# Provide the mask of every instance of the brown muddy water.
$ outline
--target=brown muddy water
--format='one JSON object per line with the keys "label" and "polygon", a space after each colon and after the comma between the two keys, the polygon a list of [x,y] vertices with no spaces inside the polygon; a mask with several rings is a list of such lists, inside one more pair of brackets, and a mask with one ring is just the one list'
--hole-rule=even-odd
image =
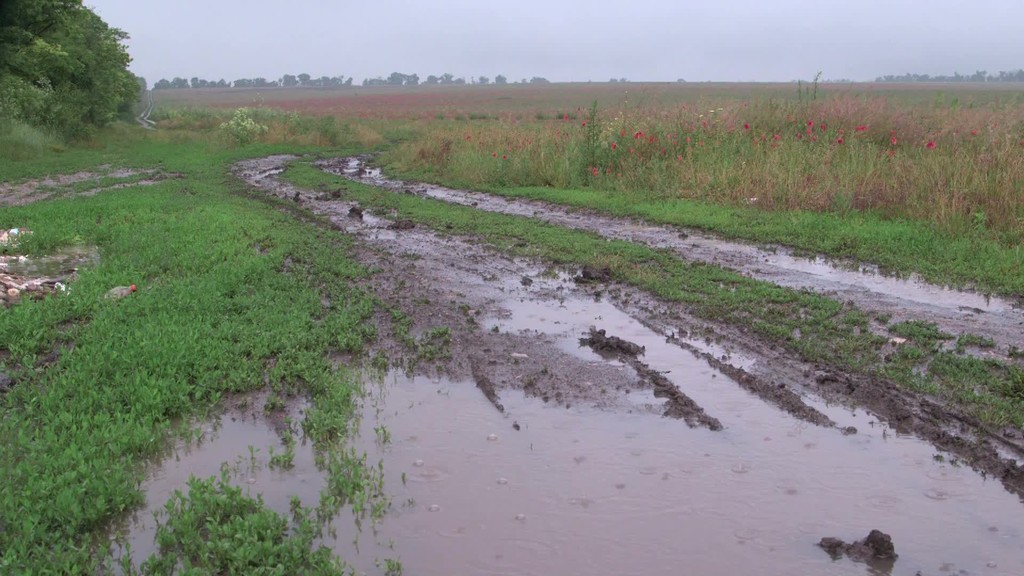
{"label": "brown muddy water", "polygon": [[780,245],[766,248],[704,234],[694,230],[655,225],[633,220],[606,216],[584,210],[567,208],[543,202],[503,197],[485,193],[453,189],[424,183],[406,182],[386,178],[378,168],[371,167],[366,156],[319,161],[320,169],[363,183],[493,212],[529,217],[561,226],[594,232],[606,237],[673,251],[686,260],[706,262],[732,269],[750,277],[793,288],[807,289],[856,303],[862,309],[890,314],[893,322],[924,318],[953,333],[969,332],[989,337],[1002,346],[1024,346],[1024,307],[1021,302],[927,283],[916,275],[902,278],[884,274],[876,265],[838,261],[818,256],[803,257]]}
{"label": "brown muddy water", "polygon": [[[645,347],[644,361],[665,375],[725,425],[722,431],[688,427],[682,420],[661,417],[647,408],[662,400],[637,394],[635,410],[602,410],[582,404],[567,408],[507,389],[500,392],[505,413],[499,413],[473,382],[391,373],[381,381],[369,378],[355,448],[366,453],[369,466],[382,461],[392,509],[372,531],[343,516],[335,523],[339,537],[327,543],[360,574],[384,574],[378,560],[399,558],[407,575],[671,574],[940,574],[1017,575],[1024,573],[1024,511],[1018,499],[971,470],[937,455],[933,447],[913,437],[896,434],[863,412],[816,403],[838,426],[857,426],[859,433],[845,436],[838,429],[810,425],[770,406],[731,383],[702,359],[669,344],[609,303],[568,298],[562,302],[528,302],[481,322],[485,328],[497,325],[502,332],[554,336],[563,351],[628,372],[630,367],[580,348],[581,327],[596,324]],[[308,447],[299,445],[293,470],[282,472],[268,469],[269,447],[282,448],[276,436],[260,422],[225,419],[198,446],[182,447],[144,485],[150,507],[136,515],[129,540],[138,561],[153,551],[151,515],[190,474],[216,475],[223,461],[233,468],[235,482],[263,496],[269,506],[284,514],[293,493],[311,505],[324,484]],[[825,535],[855,541],[874,528],[891,534],[899,557],[894,565],[868,565],[847,559],[833,560],[815,544]]]}
{"label": "brown muddy water", "polygon": [[[419,227],[396,230],[384,215],[350,218],[351,203],[328,200],[275,179],[293,157],[273,157],[239,164],[237,174],[255,187],[329,217],[334,225],[372,248],[362,255],[383,271],[372,286],[384,300],[406,303],[423,327],[452,326],[452,354],[443,377],[390,375],[382,382],[369,381],[356,448],[367,453],[370,466],[381,461],[393,507],[379,525],[356,532],[352,519],[340,518],[331,546],[360,573],[382,574],[378,559],[400,558],[406,574],[918,574],[1024,575],[1024,516],[1019,498],[915,436],[897,433],[867,411],[825,401],[794,376],[816,367],[791,367],[776,349],[685,337],[703,332],[689,321],[658,322],[622,298],[602,299],[620,288],[590,292],[575,285],[568,270],[553,278],[544,265],[492,254],[472,241],[435,235]],[[900,559],[888,566],[833,559],[814,544],[827,535],[853,542],[873,529],[891,534]],[[238,471],[236,480],[255,490],[292,491],[312,503],[323,481],[311,481],[310,457],[299,456],[295,470],[274,478],[272,470]],[[719,431],[666,417],[668,400],[638,376],[641,369],[658,374],[722,425]],[[579,343],[592,326],[644,348],[634,363],[622,354],[604,358]],[[220,461],[248,457],[247,443],[257,434],[243,430],[237,440],[196,459],[216,473]],[[736,368],[760,379],[786,389],[807,411],[777,404],[771,395],[738,384]],[[137,554],[152,536],[135,530]],[[528,382],[544,372],[553,377],[535,389]],[[470,317],[477,328],[458,329]]]}

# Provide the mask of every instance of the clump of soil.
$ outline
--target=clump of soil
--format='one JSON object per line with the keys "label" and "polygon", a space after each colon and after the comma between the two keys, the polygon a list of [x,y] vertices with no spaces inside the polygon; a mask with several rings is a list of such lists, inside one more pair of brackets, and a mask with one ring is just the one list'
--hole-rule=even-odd
{"label": "clump of soil", "polygon": [[588,336],[580,339],[580,344],[591,348],[597,352],[607,354],[623,354],[634,358],[644,354],[645,348],[643,347],[615,336],[607,336],[605,329],[597,329],[591,327]]}
{"label": "clump of soil", "polygon": [[610,267],[596,267],[585,265],[578,276],[574,277],[575,282],[584,284],[591,283],[606,283],[612,281],[612,274]]}
{"label": "clump of soil", "polygon": [[415,224],[412,220],[408,219],[401,219],[395,221],[386,227],[389,229],[394,230],[410,230],[414,228]]}
{"label": "clump of soil", "polygon": [[894,561],[898,556],[895,551],[891,536],[874,528],[865,538],[849,544],[838,538],[832,537],[822,538],[818,544],[822,548],[834,558],[838,559],[845,554],[852,559],[859,561],[884,560]]}
{"label": "clump of soil", "polygon": [[352,206],[348,212],[348,216],[352,218],[363,219],[363,210],[358,206]]}
{"label": "clump of soil", "polygon": [[723,426],[719,420],[707,414],[703,408],[683,392],[666,377],[639,360],[638,356],[644,353],[644,347],[615,336],[608,336],[605,330],[591,327],[588,336],[580,339],[580,344],[591,348],[602,355],[615,357],[631,365],[641,379],[650,384],[656,398],[666,398],[664,415],[684,420],[690,427],[704,426],[713,431],[723,430]]}
{"label": "clump of soil", "polygon": [[471,373],[477,386],[488,400],[492,403],[499,412],[504,413],[505,409],[498,396],[494,382],[486,375],[478,361],[471,361]]}

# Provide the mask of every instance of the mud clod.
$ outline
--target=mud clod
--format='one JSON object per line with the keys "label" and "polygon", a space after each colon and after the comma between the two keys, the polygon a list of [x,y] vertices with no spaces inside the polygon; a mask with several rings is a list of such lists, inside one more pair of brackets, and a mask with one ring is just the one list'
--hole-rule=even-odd
{"label": "mud clod", "polygon": [[348,211],[348,217],[363,220],[363,210],[358,206],[352,206]]}
{"label": "mud clod", "polygon": [[607,336],[605,329],[596,329],[591,327],[588,336],[580,339],[580,345],[591,347],[594,351],[605,354],[623,354],[634,358],[645,353],[644,347],[615,336]]}
{"label": "mud clod", "polygon": [[579,275],[573,278],[575,282],[584,284],[591,283],[606,283],[612,281],[612,275],[610,267],[595,267],[587,265],[583,267]]}
{"label": "mud clod", "polygon": [[[504,413],[505,409],[498,396],[494,382],[486,375],[479,365],[478,361],[472,361],[471,366],[471,372],[478,388],[482,391],[485,396],[495,407],[499,412]],[[518,429],[518,423],[514,423],[514,428]]]}
{"label": "mud clod", "polygon": [[844,554],[857,561],[885,560],[893,561],[898,557],[895,551],[891,536],[874,528],[864,539],[848,544],[839,538],[831,537],[822,538],[817,544],[831,556],[838,559]]}
{"label": "mud clod", "polygon": [[410,230],[414,228],[415,224],[412,220],[408,219],[400,219],[391,224],[386,228],[393,230]]}
{"label": "mud clod", "polygon": [[523,276],[520,280],[521,285],[525,286],[527,287],[532,285],[533,284],[533,280],[527,276]]}
{"label": "mud clod", "polygon": [[681,419],[691,427],[705,426],[713,431],[723,430],[723,426],[719,420],[707,414],[701,406],[683,392],[660,372],[652,369],[636,357],[645,353],[643,347],[615,336],[608,336],[605,330],[590,327],[589,336],[580,339],[580,344],[591,348],[602,355],[616,358],[630,364],[640,378],[650,384],[656,398],[666,399],[664,416]]}

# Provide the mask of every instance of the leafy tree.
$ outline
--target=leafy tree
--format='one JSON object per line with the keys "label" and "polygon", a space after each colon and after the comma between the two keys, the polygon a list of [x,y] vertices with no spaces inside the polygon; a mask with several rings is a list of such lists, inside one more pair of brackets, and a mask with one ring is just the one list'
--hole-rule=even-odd
{"label": "leafy tree", "polygon": [[440,80],[437,76],[433,75],[428,75],[424,83],[428,85],[434,85],[438,84]]}
{"label": "leafy tree", "polygon": [[296,76],[287,74],[286,73],[283,77],[281,82],[283,87],[291,87],[298,86],[299,82]]}
{"label": "leafy tree", "polygon": [[484,76],[480,76],[477,81],[478,84],[486,85],[490,83],[490,79],[488,77]]}
{"label": "leafy tree", "polygon": [[137,78],[127,70],[130,59],[124,44],[128,34],[109,26],[91,10],[82,6],[81,0],[3,0],[0,4],[0,118],[12,118],[71,136],[80,136],[115,119],[118,113],[129,110],[138,97]]}
{"label": "leafy tree", "polygon": [[298,75],[298,80],[300,84],[304,86],[308,85],[311,80],[311,76],[306,73],[302,73]]}
{"label": "leafy tree", "polygon": [[499,85],[503,85],[507,84],[507,78],[503,75],[497,75],[495,78],[494,83]]}
{"label": "leafy tree", "polygon": [[168,89],[172,87],[170,82],[166,79],[161,79],[155,83],[153,87],[154,90],[161,89]]}

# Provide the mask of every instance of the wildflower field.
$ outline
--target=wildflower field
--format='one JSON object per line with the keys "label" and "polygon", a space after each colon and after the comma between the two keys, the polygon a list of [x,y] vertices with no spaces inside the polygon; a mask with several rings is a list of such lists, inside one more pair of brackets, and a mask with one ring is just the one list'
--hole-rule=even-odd
{"label": "wildflower field", "polygon": [[190,106],[230,109],[240,106],[282,109],[296,115],[333,116],[369,144],[402,141],[388,152],[386,160],[395,170],[470,187],[538,186],[616,191],[645,200],[694,199],[729,205],[755,205],[762,210],[804,210],[833,213],[869,212],[885,219],[918,219],[951,233],[982,229],[1005,246],[1024,241],[1024,94],[1013,87],[867,84],[814,86],[795,84],[585,84],[394,88],[238,90],[158,90],[158,102],[172,112]]}

